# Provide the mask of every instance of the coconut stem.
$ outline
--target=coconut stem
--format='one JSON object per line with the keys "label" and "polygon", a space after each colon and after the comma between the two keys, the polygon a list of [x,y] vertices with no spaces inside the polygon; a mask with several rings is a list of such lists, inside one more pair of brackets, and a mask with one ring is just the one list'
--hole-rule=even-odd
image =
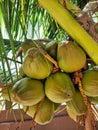
{"label": "coconut stem", "polygon": [[85,114],[81,115],[77,115],[76,119],[78,124],[77,129],[78,130],[80,130],[81,125],[84,126],[85,122],[84,124],[85,120]]}
{"label": "coconut stem", "polygon": [[34,41],[33,42],[43,55],[50,61],[54,64],[56,68],[59,68],[58,65],[57,61],[54,60],[43,48]]}
{"label": "coconut stem", "polygon": [[80,78],[79,79],[79,84],[78,82],[79,88],[79,89],[84,99],[84,102],[87,107],[86,117],[85,122],[85,130],[96,130],[96,126],[95,117],[92,109],[91,104],[89,100],[85,94],[82,88],[82,84]]}

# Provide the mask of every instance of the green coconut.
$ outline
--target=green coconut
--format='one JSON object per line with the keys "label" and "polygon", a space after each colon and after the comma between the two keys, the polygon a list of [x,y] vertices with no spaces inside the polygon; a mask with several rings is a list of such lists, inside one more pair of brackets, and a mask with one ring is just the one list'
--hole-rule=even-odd
{"label": "green coconut", "polygon": [[56,103],[61,103],[71,100],[74,94],[75,90],[74,91],[74,86],[68,74],[62,72],[59,72],[52,74],[46,79],[45,86],[45,93],[48,98],[52,101]]}
{"label": "green coconut", "polygon": [[43,87],[43,83],[41,81],[33,79],[26,77],[24,78],[23,78],[15,83],[12,88],[12,90],[14,94],[13,99],[17,102],[23,105],[28,106],[34,105],[36,104],[43,99],[45,95]]}
{"label": "green coconut", "polygon": [[83,89],[86,95],[92,97],[97,97],[98,95],[98,70],[88,70],[83,73],[82,84]]}
{"label": "green coconut", "polygon": [[43,79],[49,76],[52,71],[53,68],[53,64],[39,51],[40,50],[36,48],[32,48],[28,50],[26,55],[24,59],[23,66],[23,70],[26,75],[31,78],[39,79]]}
{"label": "green coconut", "polygon": [[[44,125],[50,123],[53,118],[54,114],[54,103],[49,100],[49,99],[45,97],[44,101],[41,103],[41,105],[39,104],[34,105],[35,106],[30,106],[27,112],[27,114],[33,118],[34,118],[35,113],[36,113],[35,120],[35,122],[41,125]],[[24,110],[26,110],[26,107],[24,107]],[[41,106],[39,107],[39,105]]]}
{"label": "green coconut", "polygon": [[57,50],[58,42],[56,41],[52,41],[46,44],[45,45],[45,49],[49,55],[55,59],[56,61],[57,57]]}
{"label": "green coconut", "polygon": [[84,67],[84,66],[86,62],[86,55],[82,49],[75,43],[74,43],[71,41],[67,42],[62,42],[58,44],[57,57],[58,62],[59,66],[63,71],[68,72],[68,73],[77,71]]}
{"label": "green coconut", "polygon": [[75,113],[75,115],[80,115],[84,114],[87,110],[87,108],[84,102],[83,96],[81,94],[79,90],[76,90],[76,91],[72,99],[73,100],[71,100],[66,103],[69,108],[70,109],[74,112],[72,113]]}

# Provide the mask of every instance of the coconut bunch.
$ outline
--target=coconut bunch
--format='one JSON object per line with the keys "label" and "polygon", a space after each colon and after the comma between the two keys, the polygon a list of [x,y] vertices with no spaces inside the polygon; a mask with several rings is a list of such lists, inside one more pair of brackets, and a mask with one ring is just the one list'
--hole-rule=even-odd
{"label": "coconut bunch", "polygon": [[[77,116],[82,116],[86,113],[88,108],[86,103],[84,102],[84,98],[78,86],[77,76],[73,76],[75,73],[81,71],[82,75],[82,76],[78,78],[81,80],[82,88],[82,90],[92,105],[93,104],[97,104],[98,102],[98,71],[96,70],[89,70],[88,68],[84,69],[85,64],[89,64],[87,62],[87,55],[84,51],[76,42],[70,41],[66,41],[62,42],[52,41],[43,45],[44,44],[39,44],[34,41],[30,40],[26,43],[25,41],[22,45],[22,50],[24,54],[24,57],[23,62],[19,70],[20,78],[20,80],[19,80],[12,85],[13,86],[9,88],[10,97],[11,97],[9,100],[8,90],[6,90],[2,91],[2,96],[7,100],[18,103],[18,104],[22,104],[23,106],[24,111],[33,118],[34,122],[35,122],[41,125],[44,125],[50,122],[53,118],[55,114],[63,103],[66,103],[66,108],[69,116],[75,121],[77,121]],[[74,77],[75,81],[73,79]],[[54,64],[57,63],[56,65]]]}

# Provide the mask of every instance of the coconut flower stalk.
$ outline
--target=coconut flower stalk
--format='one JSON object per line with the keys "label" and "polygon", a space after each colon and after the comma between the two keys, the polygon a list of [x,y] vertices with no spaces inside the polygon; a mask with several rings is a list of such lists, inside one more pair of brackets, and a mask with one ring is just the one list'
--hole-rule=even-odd
{"label": "coconut flower stalk", "polygon": [[62,6],[58,0],[38,0],[40,5],[48,11],[48,14],[49,12],[52,17],[53,15],[53,17],[59,24],[73,39],[77,41],[80,46],[84,49],[89,56],[95,63],[96,64],[98,64],[98,45],[93,39],[83,28],[72,16],[68,11],[67,9]]}

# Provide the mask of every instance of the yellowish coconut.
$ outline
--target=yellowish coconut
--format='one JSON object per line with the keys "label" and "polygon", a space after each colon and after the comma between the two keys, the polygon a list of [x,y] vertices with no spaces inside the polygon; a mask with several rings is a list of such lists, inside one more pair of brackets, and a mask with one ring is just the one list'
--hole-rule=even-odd
{"label": "yellowish coconut", "polygon": [[28,106],[34,105],[36,104],[43,99],[45,95],[43,87],[43,83],[41,81],[33,79],[26,77],[24,78],[23,78],[15,83],[12,89],[14,95],[13,98],[15,101],[21,104]]}
{"label": "yellowish coconut", "polygon": [[74,94],[75,90],[74,91],[74,86],[68,74],[62,72],[59,72],[52,74],[46,79],[45,86],[45,93],[48,98],[52,101],[56,103],[61,103],[71,100]]}
{"label": "yellowish coconut", "polygon": [[23,70],[25,74],[29,77],[37,79],[43,79],[49,76],[52,71],[53,67],[53,64],[38,50],[40,49],[34,48],[28,50],[23,63]]}
{"label": "yellowish coconut", "polygon": [[98,70],[88,70],[83,73],[82,83],[83,89],[86,95],[92,97],[97,97],[98,95]]}
{"label": "yellowish coconut", "polygon": [[67,72],[71,73],[69,72],[74,72],[80,70],[83,66],[84,68],[84,66],[86,62],[86,54],[84,52],[77,44],[72,42],[73,41],[70,41],[66,42],[62,42],[58,44],[57,57],[59,66],[63,71]]}

